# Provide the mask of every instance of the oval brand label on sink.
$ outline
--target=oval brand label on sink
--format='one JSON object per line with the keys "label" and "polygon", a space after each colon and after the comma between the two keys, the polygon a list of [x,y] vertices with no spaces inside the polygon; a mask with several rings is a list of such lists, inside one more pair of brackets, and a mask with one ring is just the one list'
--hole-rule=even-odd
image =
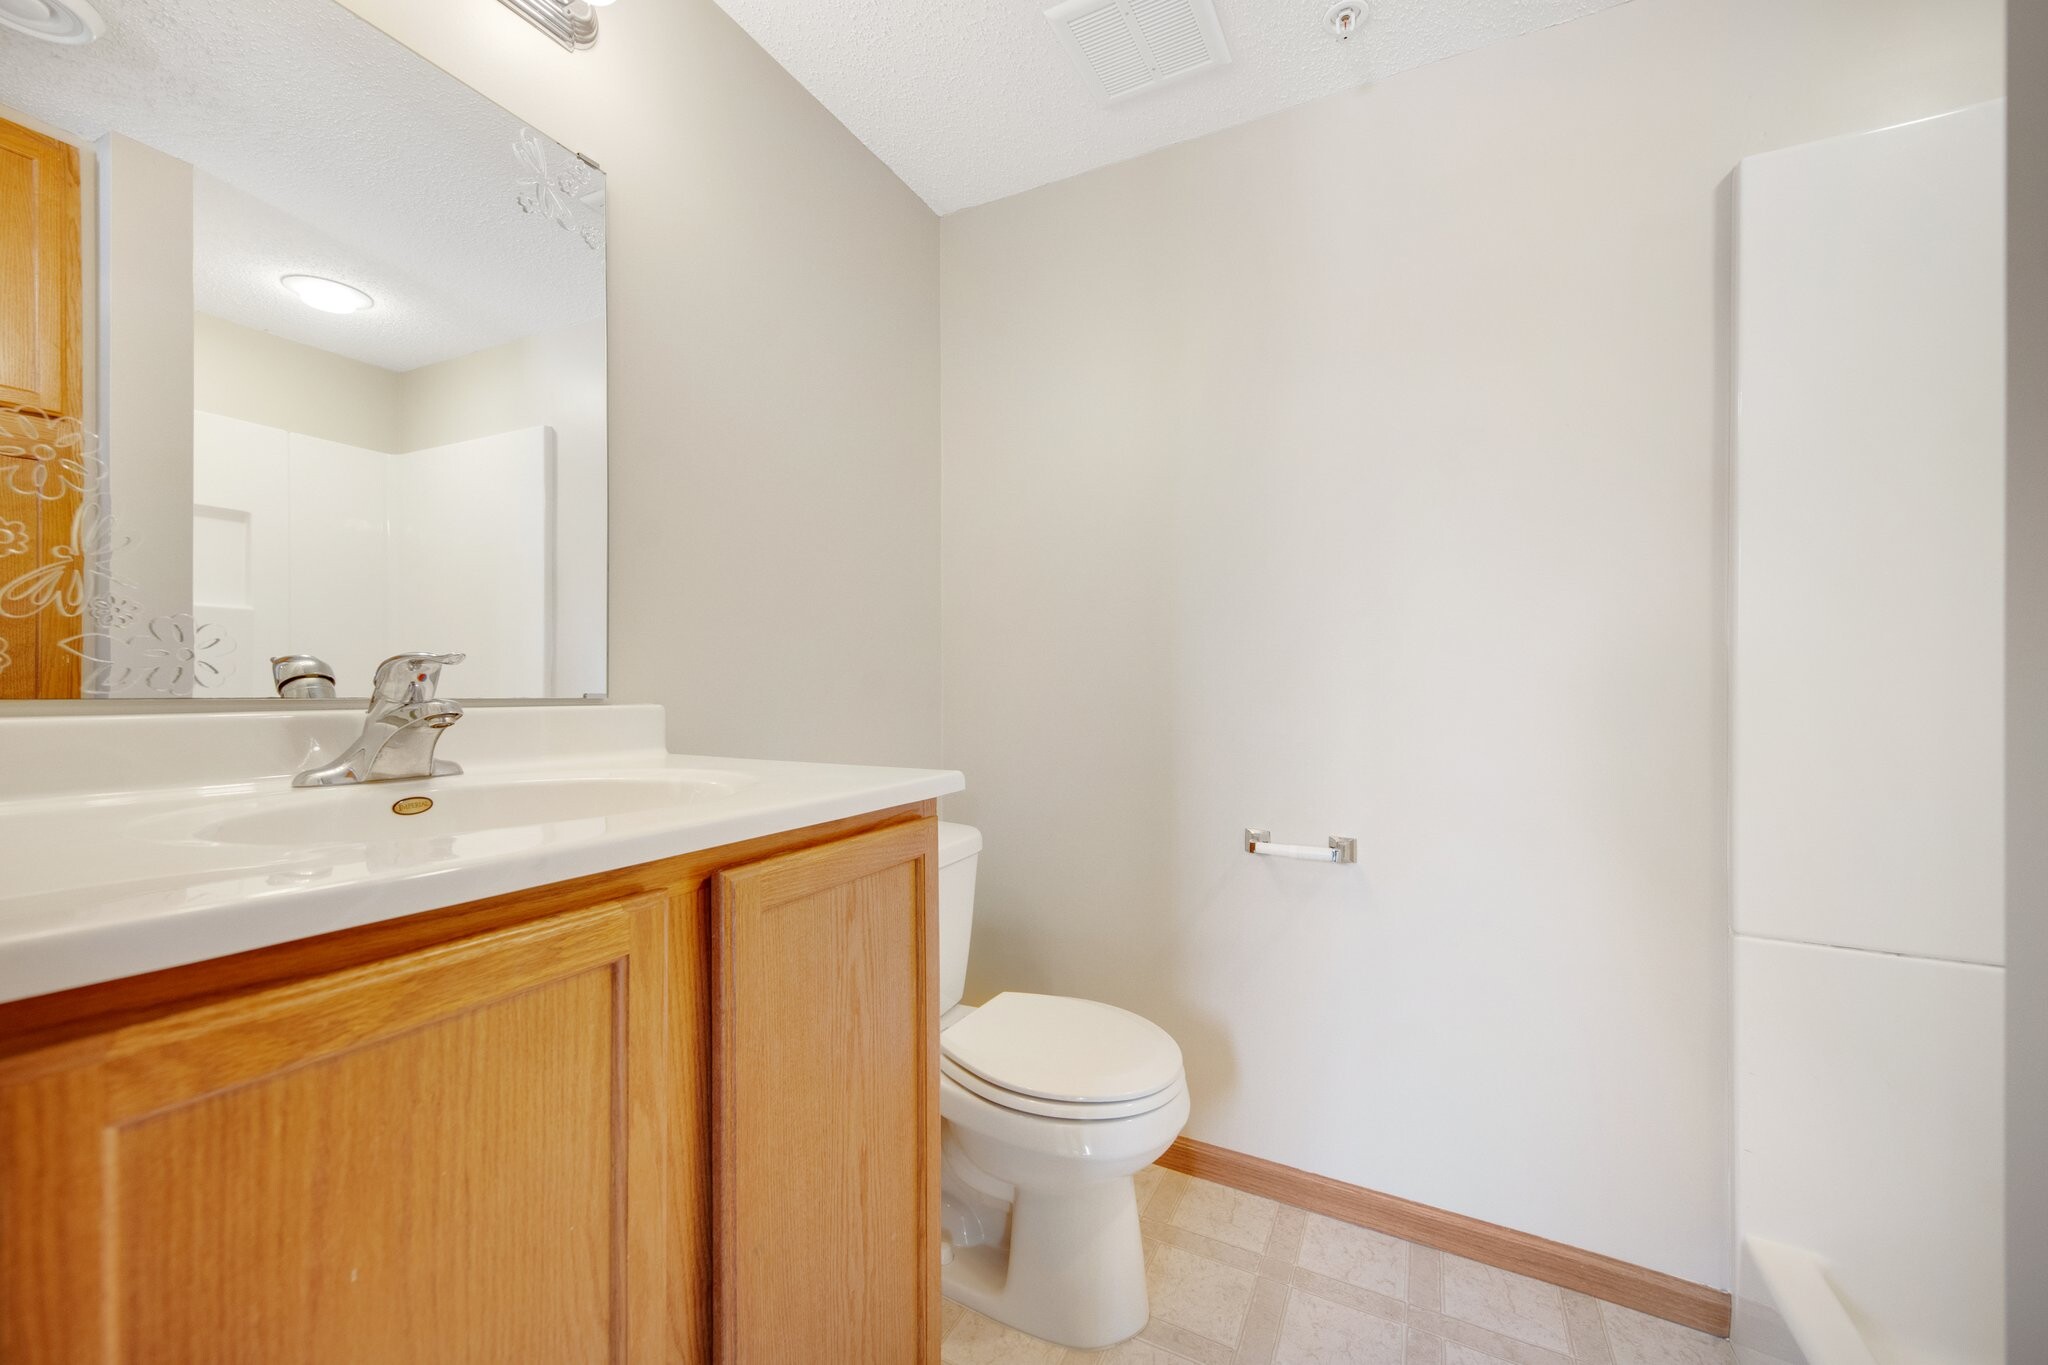
{"label": "oval brand label on sink", "polygon": [[431,809],[434,803],[431,798],[420,796],[401,798],[391,806],[392,813],[402,816],[409,816],[423,813]]}

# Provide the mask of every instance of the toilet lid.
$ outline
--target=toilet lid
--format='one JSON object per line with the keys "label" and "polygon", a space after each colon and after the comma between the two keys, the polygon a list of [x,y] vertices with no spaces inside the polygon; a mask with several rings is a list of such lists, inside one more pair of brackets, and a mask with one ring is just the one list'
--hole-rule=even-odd
{"label": "toilet lid", "polygon": [[1098,1002],[1065,997],[1005,992],[940,1034],[944,1058],[1004,1090],[1049,1100],[1084,1103],[1110,1103],[1150,1097],[1172,1085],[1182,1074],[1182,1055],[1171,1035],[1136,1014]]}

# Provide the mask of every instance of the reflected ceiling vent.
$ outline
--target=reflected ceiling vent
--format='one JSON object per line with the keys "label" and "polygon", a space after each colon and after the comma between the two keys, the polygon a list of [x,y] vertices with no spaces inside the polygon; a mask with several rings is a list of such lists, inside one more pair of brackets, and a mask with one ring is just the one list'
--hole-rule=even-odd
{"label": "reflected ceiling vent", "polygon": [[51,42],[70,45],[89,43],[105,32],[105,22],[86,0],[0,0],[0,26]]}
{"label": "reflected ceiling vent", "polygon": [[1102,103],[1115,103],[1176,80],[1225,64],[1230,60],[1212,0],[1067,0],[1044,13]]}

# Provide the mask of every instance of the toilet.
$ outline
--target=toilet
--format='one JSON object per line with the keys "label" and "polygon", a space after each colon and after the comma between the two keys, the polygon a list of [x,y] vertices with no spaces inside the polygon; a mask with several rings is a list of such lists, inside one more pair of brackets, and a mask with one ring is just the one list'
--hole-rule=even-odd
{"label": "toilet", "polygon": [[1164,1153],[1187,1121],[1189,1104],[1180,1050],[1168,1033],[1139,1016],[1103,1003],[1059,996],[1004,992],[979,1007],[962,1006],[981,835],[969,825],[939,824],[938,901],[941,972],[942,1276],[945,1296],[1032,1336],[1081,1349],[1103,1348],[1137,1334],[1150,1316],[1133,1176]]}

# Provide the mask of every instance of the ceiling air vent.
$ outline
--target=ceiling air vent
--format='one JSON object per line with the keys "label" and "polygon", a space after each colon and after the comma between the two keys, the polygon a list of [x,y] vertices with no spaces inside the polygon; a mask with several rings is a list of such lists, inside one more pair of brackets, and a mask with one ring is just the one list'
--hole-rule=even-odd
{"label": "ceiling air vent", "polygon": [[1103,103],[1113,103],[1230,61],[1212,0],[1067,0],[1045,11],[1047,18]]}

